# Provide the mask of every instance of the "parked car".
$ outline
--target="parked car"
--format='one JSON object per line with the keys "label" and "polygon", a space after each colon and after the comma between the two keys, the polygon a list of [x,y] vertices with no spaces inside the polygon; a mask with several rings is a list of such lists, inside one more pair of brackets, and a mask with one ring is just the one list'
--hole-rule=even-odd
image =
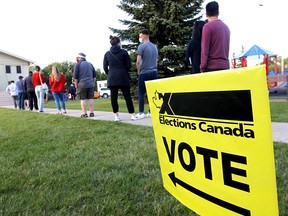
{"label": "parked car", "polygon": [[281,82],[279,85],[272,87],[269,88],[269,92],[270,94],[273,93],[284,94],[288,94],[288,87],[287,82]]}
{"label": "parked car", "polygon": [[111,96],[111,93],[109,88],[100,88],[99,93],[100,97],[103,98],[107,98]]}

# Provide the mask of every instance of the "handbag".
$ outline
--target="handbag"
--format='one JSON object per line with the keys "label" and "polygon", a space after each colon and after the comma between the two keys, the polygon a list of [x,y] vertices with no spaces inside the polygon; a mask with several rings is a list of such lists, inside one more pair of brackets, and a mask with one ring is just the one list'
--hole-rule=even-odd
{"label": "handbag", "polygon": [[41,85],[44,91],[45,89],[45,91],[48,90],[48,87],[46,83],[45,82],[43,83],[40,75],[40,71],[39,73],[39,77],[41,84]]}

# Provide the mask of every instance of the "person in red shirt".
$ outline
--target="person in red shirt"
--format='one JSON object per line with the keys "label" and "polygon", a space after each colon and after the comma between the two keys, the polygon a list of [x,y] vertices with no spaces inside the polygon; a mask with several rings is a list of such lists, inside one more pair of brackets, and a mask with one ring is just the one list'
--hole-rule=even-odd
{"label": "person in red shirt", "polygon": [[39,110],[39,112],[45,112],[43,111],[44,103],[44,98],[45,92],[42,87],[42,83],[45,83],[44,77],[42,73],[41,72],[40,73],[41,69],[39,66],[35,66],[36,70],[33,74],[32,77],[32,82],[35,89],[35,93],[37,98],[37,102]]}
{"label": "person in red shirt", "polygon": [[230,69],[229,53],[230,39],[230,30],[228,26],[222,21],[218,18],[219,14],[219,4],[215,1],[211,1],[206,6],[206,16],[209,22],[205,24],[202,31],[201,48],[201,61],[200,68],[201,72],[208,72],[221,70]]}
{"label": "person in red shirt", "polygon": [[[65,95],[66,90],[65,88],[66,78],[64,74],[59,72],[58,68],[54,65],[52,67],[52,72],[50,76],[49,77],[49,83],[51,87],[51,91],[55,101],[57,109],[58,109],[58,114],[66,114]],[[62,109],[61,111],[61,107],[62,105]]]}

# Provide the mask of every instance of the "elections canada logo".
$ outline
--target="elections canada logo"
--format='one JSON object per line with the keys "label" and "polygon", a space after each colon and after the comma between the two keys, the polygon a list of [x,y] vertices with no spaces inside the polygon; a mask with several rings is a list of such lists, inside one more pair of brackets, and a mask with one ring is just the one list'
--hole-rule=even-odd
{"label": "elections canada logo", "polygon": [[166,126],[186,129],[195,131],[196,130],[206,133],[211,133],[238,137],[251,138],[255,138],[253,119],[252,103],[250,90],[233,90],[229,91],[219,91],[197,92],[193,92],[161,93],[155,90],[152,100],[156,108],[159,109],[159,123]]}

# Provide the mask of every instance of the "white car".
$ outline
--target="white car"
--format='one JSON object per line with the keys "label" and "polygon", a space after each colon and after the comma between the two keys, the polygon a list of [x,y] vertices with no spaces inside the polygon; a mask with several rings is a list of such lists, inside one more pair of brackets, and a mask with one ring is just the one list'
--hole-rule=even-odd
{"label": "white car", "polygon": [[99,93],[100,97],[103,98],[107,98],[111,96],[111,92],[109,88],[100,88]]}

